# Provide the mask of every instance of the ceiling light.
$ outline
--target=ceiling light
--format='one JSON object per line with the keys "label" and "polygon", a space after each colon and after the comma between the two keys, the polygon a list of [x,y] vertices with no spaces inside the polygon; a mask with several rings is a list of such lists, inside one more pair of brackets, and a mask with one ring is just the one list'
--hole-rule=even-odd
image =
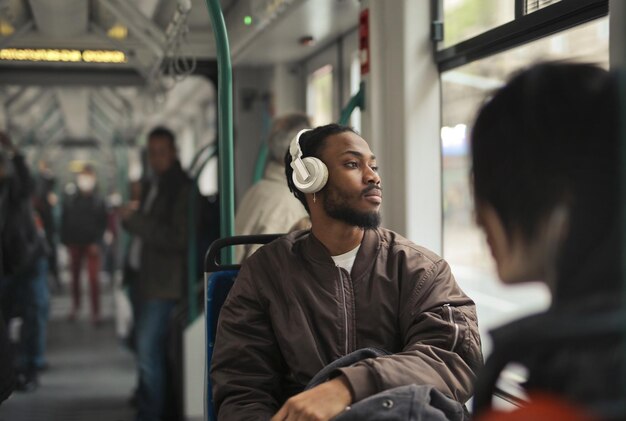
{"label": "ceiling light", "polygon": [[119,24],[117,24],[113,26],[108,30],[107,35],[111,38],[121,40],[126,39],[128,35],[128,31],[127,27],[124,26]]}
{"label": "ceiling light", "polygon": [[0,35],[4,36],[8,36],[14,33],[14,28],[8,21],[4,20],[0,20]]}

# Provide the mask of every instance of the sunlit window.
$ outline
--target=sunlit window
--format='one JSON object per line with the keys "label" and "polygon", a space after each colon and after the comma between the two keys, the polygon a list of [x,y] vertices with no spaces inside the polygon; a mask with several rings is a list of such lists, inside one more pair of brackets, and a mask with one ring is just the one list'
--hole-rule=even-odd
{"label": "sunlit window", "polygon": [[[352,57],[350,71],[350,96],[355,95],[359,91],[361,78],[361,64],[358,51],[355,51]],[[360,133],[361,131],[361,110],[357,108],[352,112],[350,123],[355,130]]]}
{"label": "sunlit window", "polygon": [[608,18],[602,18],[493,56],[442,73],[442,120],[441,137],[443,173],[443,253],[463,287],[476,301],[482,328],[486,329],[518,317],[523,314],[540,310],[548,304],[548,296],[543,286],[523,286],[516,289],[505,288],[498,283],[494,263],[483,234],[474,221],[473,203],[469,180],[470,172],[470,133],[477,110],[490,93],[504,84],[515,71],[539,61],[554,60],[569,60],[596,63],[608,68]]}
{"label": "sunlit window", "polygon": [[524,9],[524,14],[529,14],[539,10],[557,3],[562,0],[525,0]]}
{"label": "sunlit window", "polygon": [[309,75],[307,86],[307,114],[311,117],[313,126],[325,125],[333,122],[333,103],[332,99],[333,87],[333,69],[332,65],[325,65]]}
{"label": "sunlit window", "polygon": [[441,47],[445,48],[478,35],[491,29],[511,21],[515,18],[515,2],[512,0],[443,0],[444,12],[444,39]]}

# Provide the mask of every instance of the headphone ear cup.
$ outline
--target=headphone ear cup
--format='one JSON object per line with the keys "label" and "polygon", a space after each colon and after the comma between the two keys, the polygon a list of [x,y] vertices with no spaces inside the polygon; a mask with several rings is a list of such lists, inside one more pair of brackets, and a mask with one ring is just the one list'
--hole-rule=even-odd
{"label": "headphone ear cup", "polygon": [[302,158],[302,161],[310,175],[310,180],[305,181],[298,175],[297,171],[293,171],[292,178],[295,186],[303,193],[315,193],[321,190],[326,184],[328,177],[328,171],[326,166],[322,161],[317,158],[311,157]]}

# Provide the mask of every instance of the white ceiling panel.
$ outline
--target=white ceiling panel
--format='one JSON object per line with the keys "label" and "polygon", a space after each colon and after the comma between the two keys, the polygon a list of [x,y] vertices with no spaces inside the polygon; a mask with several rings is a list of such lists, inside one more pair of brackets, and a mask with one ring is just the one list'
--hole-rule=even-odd
{"label": "white ceiling panel", "polygon": [[86,33],[88,29],[89,1],[84,0],[29,0],[30,5],[33,13],[37,29],[42,35],[53,37],[64,37],[80,35]]}

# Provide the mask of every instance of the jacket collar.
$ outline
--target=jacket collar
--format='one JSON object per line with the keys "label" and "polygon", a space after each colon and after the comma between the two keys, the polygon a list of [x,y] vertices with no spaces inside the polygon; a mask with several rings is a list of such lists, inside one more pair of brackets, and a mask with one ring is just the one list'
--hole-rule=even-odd
{"label": "jacket collar", "polygon": [[[369,229],[365,231],[362,242],[354,263],[351,273],[352,280],[355,281],[359,279],[364,275],[370,272],[371,268],[375,261],[381,246],[382,239],[379,229]],[[316,264],[333,268],[335,267],[334,261],[326,248],[310,231],[309,234],[304,241],[303,248],[305,258],[310,260]]]}

